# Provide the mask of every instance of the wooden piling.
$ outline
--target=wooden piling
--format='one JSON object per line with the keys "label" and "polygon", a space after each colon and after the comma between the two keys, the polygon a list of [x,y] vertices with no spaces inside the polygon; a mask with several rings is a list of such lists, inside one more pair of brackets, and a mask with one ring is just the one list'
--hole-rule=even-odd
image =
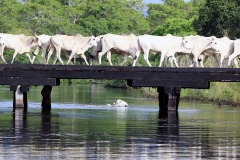
{"label": "wooden piling", "polygon": [[28,106],[27,97],[27,93],[29,90],[29,86],[27,85],[11,85],[10,87],[10,91],[13,91],[13,110],[15,111],[16,108],[21,108],[24,110],[22,111],[27,111]]}
{"label": "wooden piling", "polygon": [[181,89],[180,87],[158,87],[157,89],[158,93],[159,103],[159,109],[162,111],[177,111],[178,109],[179,101],[180,97],[180,93]]}
{"label": "wooden piling", "polygon": [[42,110],[45,111],[51,111],[51,96],[52,86],[48,85],[44,85],[44,86],[41,92],[42,98],[43,96],[42,103]]}

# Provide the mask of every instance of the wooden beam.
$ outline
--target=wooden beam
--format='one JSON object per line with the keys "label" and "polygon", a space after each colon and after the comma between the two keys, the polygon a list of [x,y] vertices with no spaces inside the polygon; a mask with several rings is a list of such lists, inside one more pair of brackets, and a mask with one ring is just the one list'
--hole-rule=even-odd
{"label": "wooden beam", "polygon": [[59,79],[53,78],[27,78],[11,77],[0,77],[0,85],[49,85],[54,86],[59,85]]}
{"label": "wooden beam", "polygon": [[52,86],[48,85],[44,85],[44,86],[41,92],[42,98],[43,96],[42,103],[42,110],[45,111],[51,111],[51,96]]}
{"label": "wooden beam", "polygon": [[209,89],[210,85],[210,82],[208,81],[187,81],[169,80],[128,80],[128,85],[132,87],[165,87],[172,87],[189,88],[207,89]]}

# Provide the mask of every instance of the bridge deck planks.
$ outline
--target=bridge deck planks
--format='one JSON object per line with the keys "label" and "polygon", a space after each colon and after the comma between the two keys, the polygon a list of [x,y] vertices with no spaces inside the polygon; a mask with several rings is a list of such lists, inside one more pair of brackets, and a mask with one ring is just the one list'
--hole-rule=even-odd
{"label": "bridge deck planks", "polygon": [[57,80],[62,79],[116,79],[131,80],[131,85],[142,86],[150,86],[155,87],[167,85],[168,86],[174,85],[177,86],[182,85],[182,87],[187,87],[194,88],[194,83],[196,87],[203,88],[207,88],[210,81],[223,82],[240,82],[240,69],[236,68],[185,68],[143,67],[136,67],[114,66],[96,66],[74,65],[53,65],[31,64],[0,64],[0,84],[3,85],[20,84],[39,85],[59,85]]}

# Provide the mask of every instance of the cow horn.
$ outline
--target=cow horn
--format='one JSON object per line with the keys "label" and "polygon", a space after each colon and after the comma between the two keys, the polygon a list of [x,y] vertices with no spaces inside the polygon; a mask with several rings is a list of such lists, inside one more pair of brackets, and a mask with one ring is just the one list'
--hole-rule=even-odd
{"label": "cow horn", "polygon": [[35,30],[34,36],[37,37],[39,35],[37,35]]}

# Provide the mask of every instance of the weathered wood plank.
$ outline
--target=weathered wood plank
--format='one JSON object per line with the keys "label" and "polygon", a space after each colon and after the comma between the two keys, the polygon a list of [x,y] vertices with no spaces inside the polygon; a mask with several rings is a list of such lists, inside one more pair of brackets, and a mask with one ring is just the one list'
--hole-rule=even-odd
{"label": "weathered wood plank", "polygon": [[49,85],[54,86],[58,85],[57,79],[55,78],[19,78],[13,77],[15,78],[5,77],[0,77],[0,85]]}
{"label": "weathered wood plank", "polygon": [[174,80],[170,81],[166,80],[158,80],[160,81],[154,80],[128,80],[128,85],[134,87],[153,87],[151,86],[158,87],[171,87],[188,88],[206,89],[209,89],[210,85],[210,82],[208,81],[180,81]]}
{"label": "weathered wood plank", "polygon": [[[59,79],[113,79],[134,80],[134,82],[143,82],[141,86],[145,85],[155,87],[159,86],[159,81],[166,82],[164,84],[168,85],[167,82],[172,84],[172,86],[174,81],[177,86],[181,85],[186,86],[188,85],[185,83],[199,82],[199,84],[206,82],[204,81],[227,82],[240,82],[240,68],[184,68],[144,67],[137,67],[115,66],[98,66],[76,65],[58,65],[28,64],[0,64],[0,77],[2,78],[2,82],[0,84],[14,84],[25,83],[23,84],[32,83],[30,85],[47,85],[53,82],[48,82],[48,79],[54,79],[54,85],[59,84]],[[155,83],[147,83],[150,81]],[[42,83],[40,83],[41,79],[43,80]],[[145,83],[144,82],[145,80],[149,80]],[[56,79],[58,80],[56,84]]]}

